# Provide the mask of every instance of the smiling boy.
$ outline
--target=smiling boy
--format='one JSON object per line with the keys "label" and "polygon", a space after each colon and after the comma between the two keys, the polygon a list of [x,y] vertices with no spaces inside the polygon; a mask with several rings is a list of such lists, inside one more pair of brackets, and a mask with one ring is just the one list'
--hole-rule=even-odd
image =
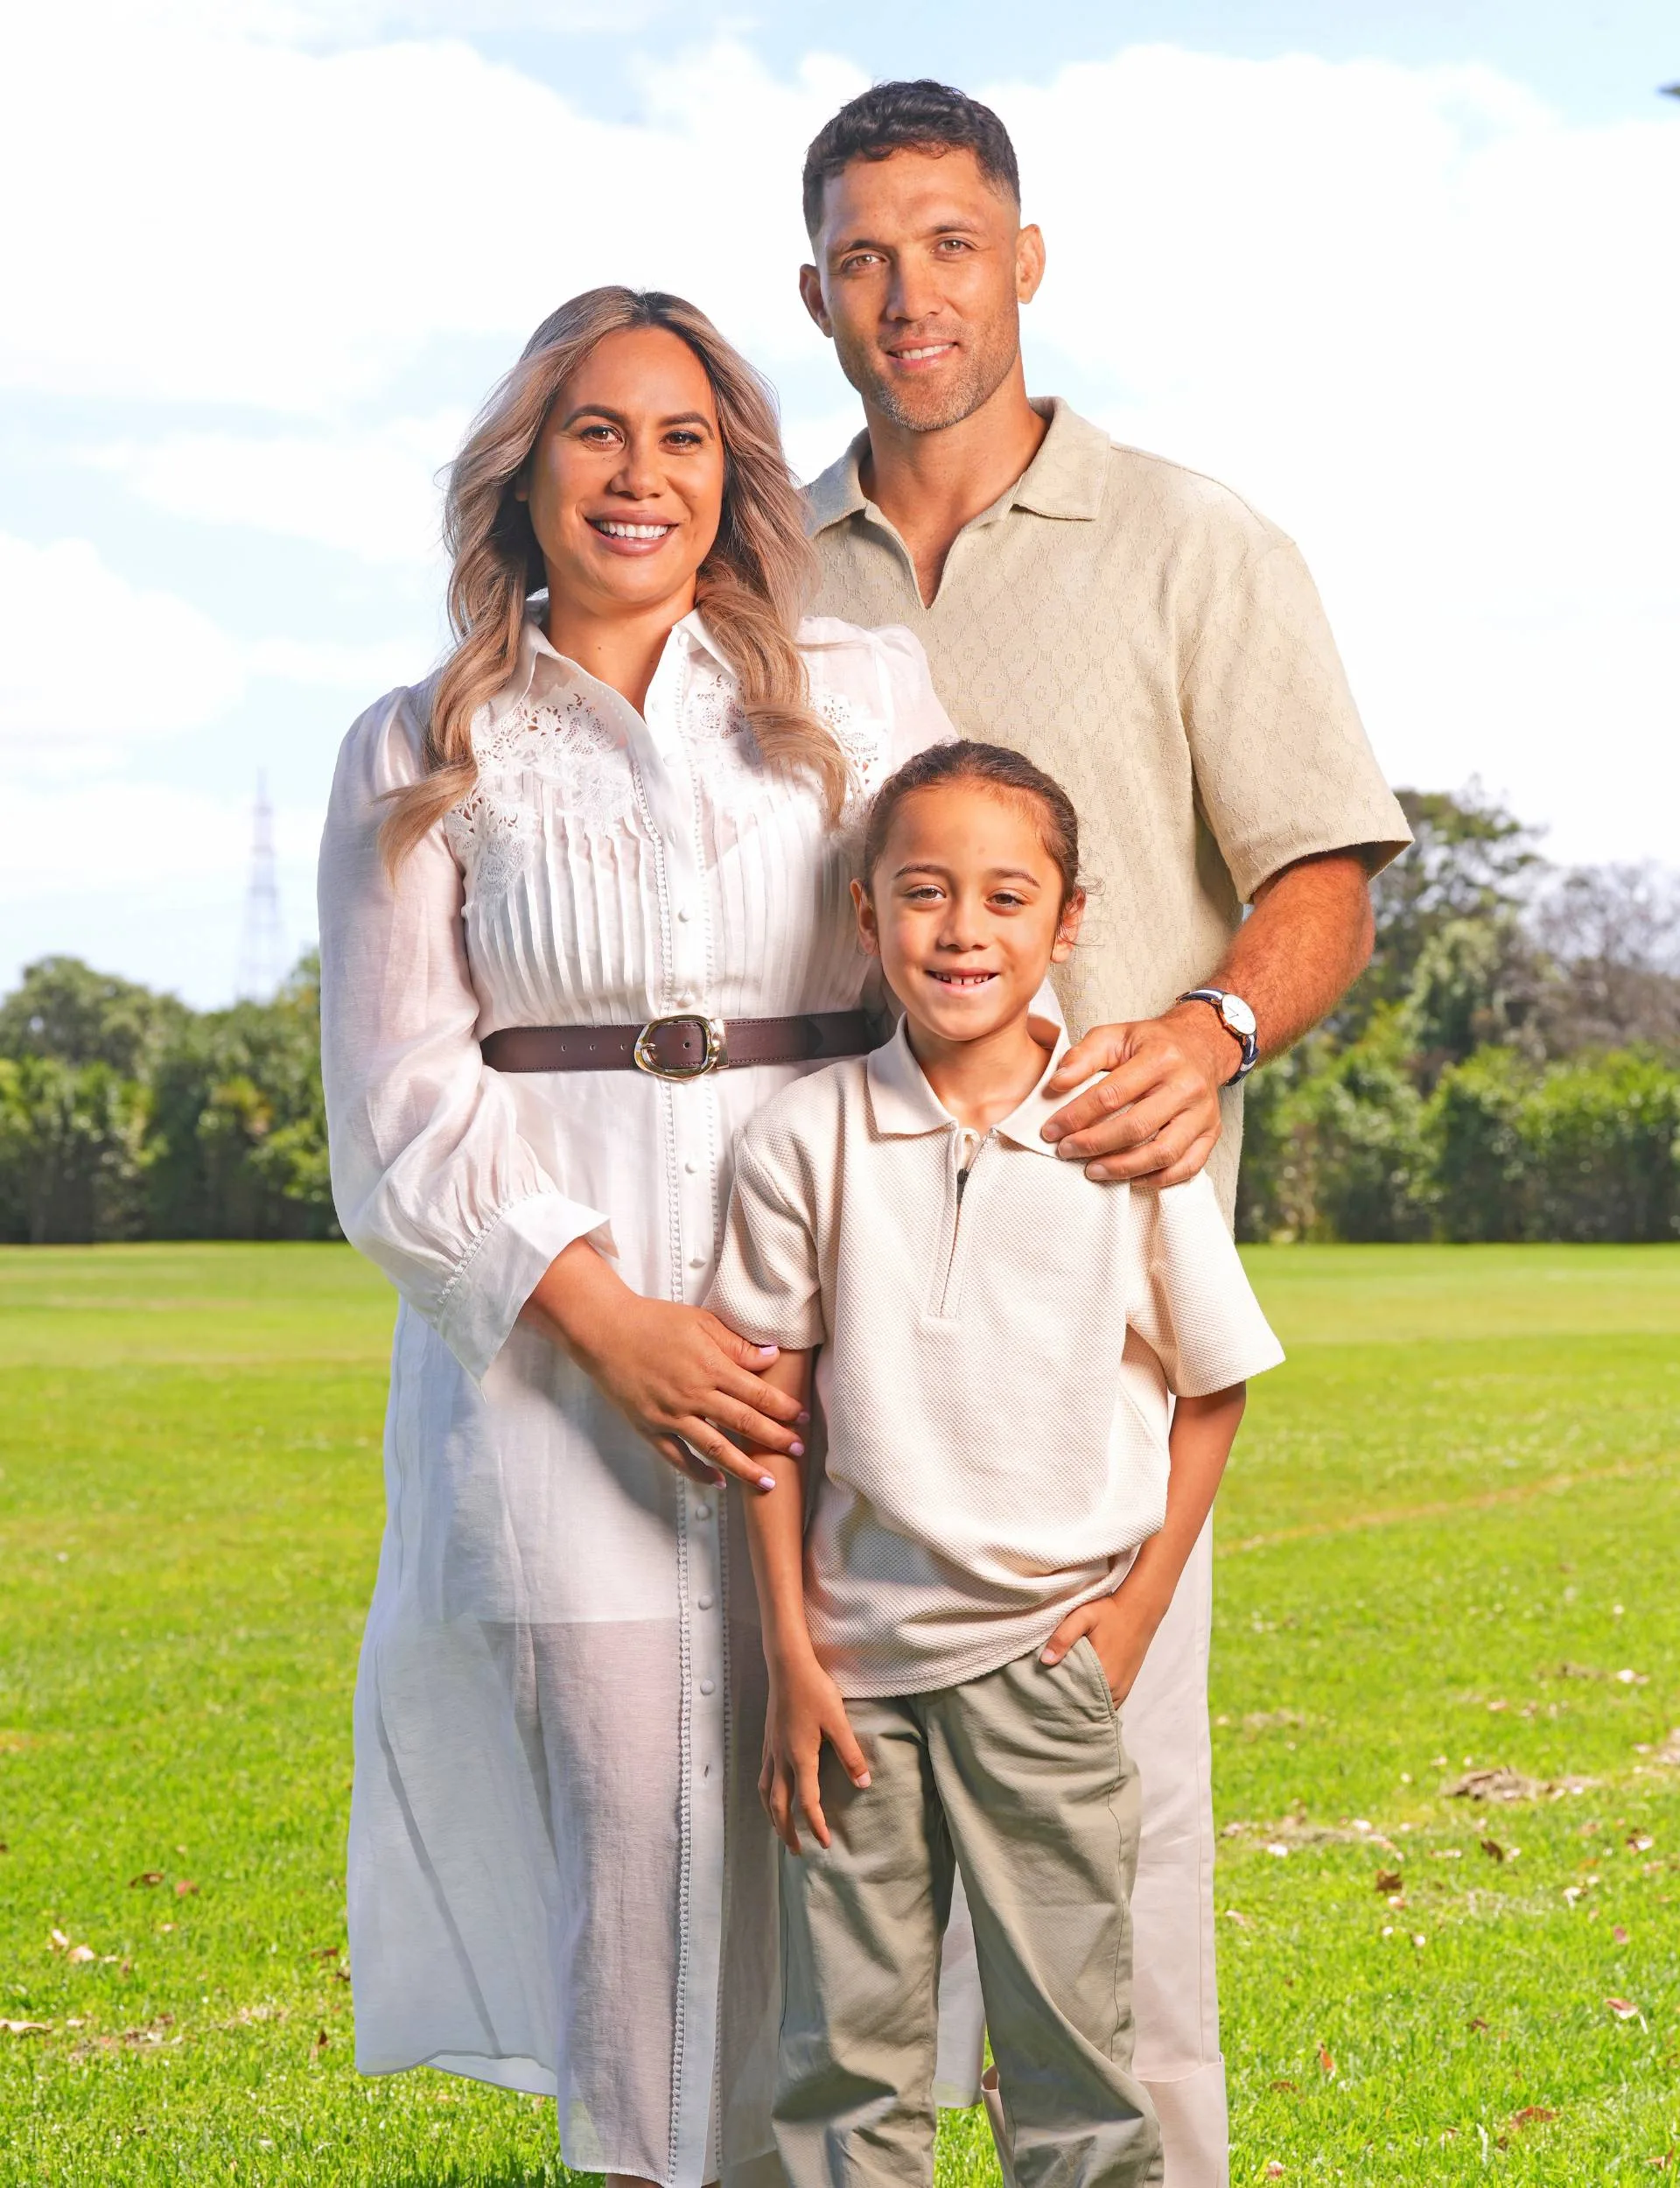
{"label": "smiling boy", "polygon": [[1158,2124],[1132,2064],[1130,1901],[1138,1845],[1138,1784],[1117,1715],[1208,1513],[1242,1410],[1245,1378],[1280,1359],[1204,1176],[1176,1188],[1094,1191],[1041,1138],[1057,1064],[1034,1040],[1029,1013],[1045,974],[1073,950],[1082,912],[1076,817],[1060,787],[1016,754],[961,741],[912,760],[877,794],[855,893],[860,932],[905,1013],[884,1049],[807,1078],[769,1102],[745,1129],[711,1308],[749,1337],[784,1348],[771,1378],[802,1392],[811,1350],[827,1455],[810,1497],[802,1458],[759,1453],[776,1487],[746,1511],[771,1679],[762,1793],[782,1843],[783,2018],[774,2117],[779,2150],[794,2188],[932,2184],[939,1946],[960,1869],[969,1901],[1014,2176],[1023,2188],[1125,2188],[1161,2180]]}

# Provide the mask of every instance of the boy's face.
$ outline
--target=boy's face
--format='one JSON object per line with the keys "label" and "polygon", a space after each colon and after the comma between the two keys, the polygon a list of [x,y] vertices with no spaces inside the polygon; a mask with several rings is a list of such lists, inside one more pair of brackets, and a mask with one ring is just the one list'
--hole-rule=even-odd
{"label": "boy's face", "polygon": [[1035,800],[973,782],[959,781],[914,790],[902,800],[893,816],[882,853],[866,883],[851,885],[864,950],[880,957],[886,979],[914,1025],[942,1041],[965,1042],[987,1037],[1025,1018],[1049,967],[1066,959],[1074,947],[1083,908],[1082,894],[1061,906],[1061,875],[1041,840],[1042,818]]}

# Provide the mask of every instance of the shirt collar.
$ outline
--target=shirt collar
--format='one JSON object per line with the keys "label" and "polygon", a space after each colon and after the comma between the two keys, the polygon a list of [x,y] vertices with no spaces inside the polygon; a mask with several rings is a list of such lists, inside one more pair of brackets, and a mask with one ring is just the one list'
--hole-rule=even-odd
{"label": "shirt collar", "polygon": [[[877,1131],[886,1136],[916,1136],[962,1128],[937,1098],[908,1043],[908,1019],[901,1017],[892,1038],[867,1057],[866,1074],[872,1113]],[[1038,1085],[1012,1113],[993,1127],[994,1132],[1024,1149],[1054,1159],[1055,1147],[1040,1137],[1040,1126],[1074,1097],[1069,1093],[1049,1098],[1043,1090],[1070,1044],[1066,1029],[1062,1029]]]}
{"label": "shirt collar", "polygon": [[[1106,477],[1110,444],[1108,433],[1075,413],[1062,397],[1051,397],[1032,405],[1049,421],[1047,434],[1024,473],[995,503],[970,522],[982,524],[1017,506],[1047,517],[1080,521],[1098,515]],[[808,527],[813,536],[861,511],[879,516],[862,487],[858,473],[869,445],[867,431],[858,433],[841,457],[805,489]]]}
{"label": "shirt collar", "polygon": [[[557,685],[563,688],[578,677],[595,682],[576,662],[558,652],[547,637],[543,626],[547,612],[546,593],[536,595],[528,602],[514,674],[492,704],[498,714]],[[691,653],[704,654],[726,672],[733,673],[697,608],[674,626],[671,639]]]}

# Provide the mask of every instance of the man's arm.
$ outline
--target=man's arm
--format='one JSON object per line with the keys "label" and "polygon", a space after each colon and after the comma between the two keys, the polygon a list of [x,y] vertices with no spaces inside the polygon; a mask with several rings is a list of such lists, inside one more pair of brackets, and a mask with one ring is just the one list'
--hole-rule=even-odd
{"label": "man's arm", "polygon": [[[1219,1091],[1241,1061],[1241,1047],[1209,1005],[1178,1004],[1156,1019],[1096,1027],[1069,1049],[1048,1090],[1065,1093],[1101,1070],[1108,1076],[1046,1123],[1044,1133],[1064,1159],[1083,1161],[1094,1180],[1152,1177],[1163,1185],[1180,1184],[1202,1169],[1220,1136]],[[1253,910],[1205,983],[1242,995],[1256,1013],[1261,1058],[1282,1052],[1326,1014],[1369,961],[1374,936],[1367,862],[1356,848],[1300,859],[1256,889]]]}

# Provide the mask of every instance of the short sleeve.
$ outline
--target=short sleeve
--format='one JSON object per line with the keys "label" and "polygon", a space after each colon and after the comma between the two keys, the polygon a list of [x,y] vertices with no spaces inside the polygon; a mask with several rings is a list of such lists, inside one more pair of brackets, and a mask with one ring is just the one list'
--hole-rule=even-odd
{"label": "short sleeve", "polygon": [[805,1350],[822,1343],[827,1336],[822,1307],[820,1270],[811,1211],[799,1205],[798,1189],[774,1174],[761,1154],[752,1147],[750,1126],[739,1147],[721,1254],[705,1305],[737,1334],[756,1343],[772,1343],[787,1350]]}
{"label": "short sleeve", "polygon": [[1280,870],[1304,857],[1364,846],[1373,872],[1388,863],[1411,841],[1404,816],[1382,775],[1359,717],[1315,585],[1293,543],[1268,529],[1258,533],[1222,529],[1221,539],[1209,544],[1186,639],[1187,660],[1181,675],[1180,702],[1192,755],[1198,801],[1243,902]]}
{"label": "short sleeve", "polygon": [[1264,1318],[1205,1171],[1184,1184],[1161,1189],[1133,1183],[1130,1194],[1132,1266],[1128,1302],[1128,1324],[1155,1350],[1171,1390],[1179,1396],[1205,1396],[1229,1387],[1283,1362],[1283,1349]]}

